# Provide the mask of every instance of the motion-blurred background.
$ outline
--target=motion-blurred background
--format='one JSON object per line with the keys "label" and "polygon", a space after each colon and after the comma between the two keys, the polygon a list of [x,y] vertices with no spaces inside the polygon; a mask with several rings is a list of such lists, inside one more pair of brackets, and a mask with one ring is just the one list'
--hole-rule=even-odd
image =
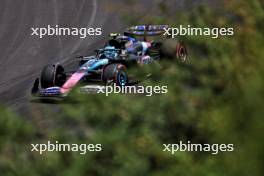
{"label": "motion-blurred background", "polygon": [[[1,48],[0,81],[2,107],[0,111],[0,175],[52,175],[74,176],[89,175],[113,175],[117,176],[132,175],[172,176],[177,175],[207,175],[214,176],[231,175],[263,175],[264,155],[263,128],[264,79],[264,52],[263,48],[264,38],[264,2],[259,0],[188,1],[172,1],[166,0],[144,1],[130,0],[125,2],[119,1],[57,1],[13,1],[1,0],[0,33]],[[45,64],[56,61],[61,61],[70,64],[69,59],[76,53],[86,53],[102,44],[108,33],[122,30],[124,27],[135,24],[153,24],[190,25],[196,27],[232,27],[236,30],[234,36],[213,39],[207,36],[186,36],[179,39],[185,42],[189,54],[187,63],[164,59],[161,67],[151,66],[144,71],[155,73],[144,85],[168,85],[168,94],[149,97],[133,95],[89,95],[75,98],[82,103],[59,104],[55,103],[43,104],[31,102],[27,94],[34,78]],[[104,35],[99,38],[82,40],[67,38],[47,39],[43,40],[31,38],[27,31],[29,26],[49,22],[73,25],[91,25],[104,28]],[[195,143],[233,143],[236,151],[214,155],[204,152],[179,152],[173,155],[161,151],[164,143],[176,143],[180,140]],[[32,143],[44,143],[48,140],[63,143],[102,143],[103,152],[83,154],[67,152],[48,152],[42,155],[30,151]]]}

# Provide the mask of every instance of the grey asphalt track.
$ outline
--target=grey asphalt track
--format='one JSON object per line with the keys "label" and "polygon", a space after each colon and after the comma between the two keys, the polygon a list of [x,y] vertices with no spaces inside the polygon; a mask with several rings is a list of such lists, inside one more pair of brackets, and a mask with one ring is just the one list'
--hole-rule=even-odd
{"label": "grey asphalt track", "polygon": [[[117,0],[0,0],[0,103],[19,111],[20,112],[26,111],[32,106],[30,102],[30,89],[35,78],[39,76],[41,69],[47,64],[59,62],[66,65],[71,60],[78,54],[91,54],[96,47],[101,46],[109,33],[117,31],[125,27],[120,18],[120,14],[115,10],[107,10],[119,3],[126,3],[125,1]],[[56,25],[68,27],[99,27],[103,29],[103,35],[94,37],[88,37],[84,39],[74,36],[54,36],[41,39],[36,36],[31,36],[31,27],[44,27],[48,25]],[[154,10],[154,5],[162,0],[144,0],[137,1],[139,9],[149,11]],[[178,1],[171,1],[174,5],[183,8],[183,0]],[[129,5],[125,10],[130,11]]]}
{"label": "grey asphalt track", "polygon": [[[106,11],[102,1],[92,0],[5,0],[1,0],[0,7],[0,78],[0,99],[1,103],[13,108],[21,110],[27,105],[30,99],[29,91],[33,81],[39,74],[44,65],[57,62],[64,63],[73,58],[75,54],[86,54],[84,52],[93,51],[92,45],[94,46],[97,42],[102,40],[110,31],[120,29],[119,21],[114,14]],[[31,27],[44,27],[48,25],[57,25],[67,27],[99,27],[103,28],[103,35],[95,37],[87,37],[85,40],[75,36],[53,36],[40,39],[36,36],[31,36]],[[112,24],[109,26],[109,21]]]}
{"label": "grey asphalt track", "polygon": [[[110,10],[113,5],[122,2],[118,0],[105,1],[103,0],[0,0],[0,104],[7,106],[18,112],[27,116],[37,109],[48,108],[56,109],[55,105],[49,105],[35,104],[31,102],[30,90],[35,78],[39,76],[41,70],[45,65],[59,62],[64,65],[69,64],[73,60],[75,55],[90,54],[98,47],[103,45],[103,41],[106,39],[107,35],[111,32],[119,31],[125,25],[122,25],[119,15],[116,11]],[[58,25],[62,27],[87,27],[99,27],[103,29],[103,34],[100,36],[92,36],[84,39],[74,36],[56,36],[46,37],[41,39],[36,36],[31,36],[31,27],[45,27],[48,25]],[[148,4],[151,0],[146,0],[141,4]]]}

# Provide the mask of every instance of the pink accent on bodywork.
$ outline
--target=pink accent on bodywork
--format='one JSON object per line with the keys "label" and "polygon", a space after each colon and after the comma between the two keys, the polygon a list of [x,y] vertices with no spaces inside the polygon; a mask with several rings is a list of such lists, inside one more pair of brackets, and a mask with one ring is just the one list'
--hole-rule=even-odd
{"label": "pink accent on bodywork", "polygon": [[85,74],[85,71],[80,71],[82,72],[77,72],[72,75],[64,84],[61,88],[61,90],[60,88],[61,93],[65,94],[63,93],[68,93],[79,81]]}
{"label": "pink accent on bodywork", "polygon": [[147,46],[150,47],[151,47],[151,43],[150,42],[146,42]]}
{"label": "pink accent on bodywork", "polygon": [[149,48],[150,46],[151,48],[151,43],[149,42],[142,42],[143,47]]}

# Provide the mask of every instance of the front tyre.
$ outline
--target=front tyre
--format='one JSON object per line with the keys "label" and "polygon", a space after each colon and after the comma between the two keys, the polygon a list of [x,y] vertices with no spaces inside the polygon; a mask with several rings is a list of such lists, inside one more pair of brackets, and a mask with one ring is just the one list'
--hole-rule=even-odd
{"label": "front tyre", "polygon": [[113,64],[106,65],[103,70],[102,77],[103,82],[107,83],[111,81],[117,85],[118,86],[127,86],[129,82],[128,77],[126,71],[126,67],[122,64],[117,63],[113,63]]}
{"label": "front tyre", "polygon": [[40,81],[42,89],[43,88],[53,87],[56,86],[61,87],[64,83],[66,79],[66,75],[64,71],[64,69],[61,65],[57,64],[53,65],[48,65],[44,67],[41,73]]}

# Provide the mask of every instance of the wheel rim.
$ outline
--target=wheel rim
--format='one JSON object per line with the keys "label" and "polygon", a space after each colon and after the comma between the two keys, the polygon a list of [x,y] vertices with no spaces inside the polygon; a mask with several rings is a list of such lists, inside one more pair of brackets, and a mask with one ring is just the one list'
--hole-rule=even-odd
{"label": "wheel rim", "polygon": [[124,72],[120,72],[117,77],[118,85],[121,86],[125,86],[127,83],[127,77],[125,73]]}
{"label": "wheel rim", "polygon": [[185,46],[181,44],[180,44],[176,46],[176,57],[179,58],[179,59],[181,62],[185,62],[187,57],[187,54]]}

